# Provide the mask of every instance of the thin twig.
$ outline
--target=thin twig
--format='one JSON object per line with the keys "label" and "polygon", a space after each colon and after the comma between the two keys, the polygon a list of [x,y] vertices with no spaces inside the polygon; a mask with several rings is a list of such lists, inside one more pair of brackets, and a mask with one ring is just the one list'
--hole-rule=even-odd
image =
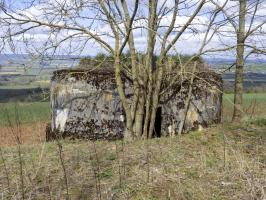
{"label": "thin twig", "polygon": [[63,155],[63,149],[62,145],[57,138],[56,142],[57,141],[58,150],[59,154],[60,162],[61,165],[63,170],[64,180],[65,185],[67,194],[66,195],[66,199],[68,200],[70,199],[69,192],[69,188],[67,174],[64,160]]}
{"label": "thin twig", "polygon": [[4,166],[4,170],[6,175],[7,185],[8,191],[10,196],[11,192],[10,181],[9,174],[6,163],[6,161],[3,154],[2,148],[0,146],[0,153],[2,162]]}

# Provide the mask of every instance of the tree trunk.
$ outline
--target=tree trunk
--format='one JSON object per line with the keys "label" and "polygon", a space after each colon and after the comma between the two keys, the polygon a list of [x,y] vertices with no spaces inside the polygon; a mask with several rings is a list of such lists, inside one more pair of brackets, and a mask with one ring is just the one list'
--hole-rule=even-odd
{"label": "tree trunk", "polygon": [[245,24],[246,4],[246,0],[239,0],[240,4],[239,9],[239,28],[237,34],[237,59],[236,63],[235,80],[234,100],[234,104],[233,121],[236,122],[241,120],[243,116],[243,112],[242,108],[243,104],[243,88],[244,68],[244,57],[245,29]]}
{"label": "tree trunk", "polygon": [[154,92],[152,87],[154,82],[153,78],[153,74],[154,68],[156,68],[154,61],[154,56],[155,58],[154,51],[156,42],[157,18],[156,9],[157,11],[157,0],[149,0],[149,13],[148,26],[149,30],[148,31],[147,48],[147,52],[145,66],[146,74],[147,72],[145,83],[146,89],[146,93],[145,114],[145,118],[143,130],[143,136],[148,139],[149,133],[149,128],[152,128],[153,131],[153,127],[149,127],[149,123],[151,123],[156,118],[152,119],[150,113],[152,105],[151,99],[153,92]]}
{"label": "tree trunk", "polygon": [[139,96],[139,99],[137,104],[137,108],[135,116],[135,132],[137,137],[140,138],[142,137],[143,129],[144,110],[144,100],[143,91],[142,88]]}
{"label": "tree trunk", "polygon": [[184,116],[183,119],[181,119],[179,128],[178,133],[178,135],[181,135],[183,130],[187,115],[191,99],[192,95],[193,85],[195,75],[197,64],[197,62],[195,62],[193,66],[190,82],[188,96],[185,102]]}
{"label": "tree trunk", "polygon": [[134,137],[133,127],[133,123],[131,114],[131,110],[126,98],[125,93],[123,87],[123,82],[121,76],[120,61],[119,56],[116,55],[115,58],[115,78],[118,92],[122,103],[125,111],[126,117],[126,129],[124,137],[127,140],[132,140]]}

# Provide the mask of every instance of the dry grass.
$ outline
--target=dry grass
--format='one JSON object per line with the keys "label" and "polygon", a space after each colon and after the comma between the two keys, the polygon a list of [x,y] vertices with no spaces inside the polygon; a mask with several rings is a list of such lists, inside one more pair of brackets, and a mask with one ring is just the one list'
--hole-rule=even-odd
{"label": "dry grass", "polygon": [[[45,141],[45,133],[46,123],[44,122],[34,122],[36,123],[28,124],[24,124],[20,125],[21,132],[20,135],[21,142],[24,144],[32,144],[41,143]],[[15,135],[11,132],[10,126],[1,126],[0,129],[0,138],[1,138],[0,142],[0,146],[7,146],[16,145],[17,143]]]}
{"label": "dry grass", "polygon": [[21,199],[23,190],[26,199],[135,199],[236,199],[266,199],[266,127],[247,123],[238,125],[225,124],[210,128],[202,132],[196,132],[176,138],[163,138],[146,141],[138,141],[125,144],[121,141],[111,142],[101,141],[95,142],[77,141],[62,141],[32,145],[21,145],[24,187],[21,186],[18,153],[18,147],[2,147],[2,153],[0,177],[0,190],[5,198]]}
{"label": "dry grass", "polygon": [[207,129],[202,132],[196,132],[173,138],[160,138],[147,141],[137,141],[125,144],[121,141],[112,142],[102,141],[93,142],[74,140],[64,140],[44,143],[46,122],[28,123],[22,123],[19,127],[20,131],[13,133],[8,125],[0,128],[0,199],[94,199],[98,200],[113,199],[154,199],[196,199],[221,199],[266,200],[266,119],[250,121],[253,117],[265,115],[264,101],[255,103],[245,103],[245,109],[249,109],[248,116],[248,121],[241,124],[232,124],[225,122],[231,118],[232,107],[225,103],[224,112],[224,123]]}

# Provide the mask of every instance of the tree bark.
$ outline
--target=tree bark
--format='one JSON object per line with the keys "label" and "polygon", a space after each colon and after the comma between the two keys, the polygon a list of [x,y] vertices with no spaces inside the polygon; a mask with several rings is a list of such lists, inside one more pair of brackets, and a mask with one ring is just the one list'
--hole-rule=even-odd
{"label": "tree bark", "polygon": [[243,105],[243,89],[244,69],[244,56],[245,30],[245,26],[246,4],[246,0],[239,0],[240,5],[239,6],[239,26],[237,34],[237,59],[236,64],[235,79],[234,100],[234,106],[233,119],[232,119],[234,122],[238,122],[242,120],[243,114],[243,109],[242,111]]}
{"label": "tree bark", "polygon": [[148,129],[149,124],[153,119],[150,118],[151,104],[151,97],[153,93],[152,87],[154,82],[153,77],[153,68],[157,68],[154,65],[154,50],[156,42],[157,22],[157,15],[156,13],[158,0],[150,0],[149,3],[149,12],[148,25],[147,52],[145,66],[146,74],[147,72],[145,83],[146,81],[146,89],[145,87],[146,93],[145,114],[145,118],[143,130],[143,136],[147,138],[149,129]]}

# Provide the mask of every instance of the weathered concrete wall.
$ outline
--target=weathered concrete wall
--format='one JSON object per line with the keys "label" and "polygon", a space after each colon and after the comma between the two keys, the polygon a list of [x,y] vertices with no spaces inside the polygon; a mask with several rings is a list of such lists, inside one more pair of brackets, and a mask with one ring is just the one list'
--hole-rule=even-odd
{"label": "weathered concrete wall", "polygon": [[122,137],[124,125],[124,119],[122,106],[120,102],[118,94],[115,88],[115,82],[110,78],[110,74],[91,74],[91,77],[81,77],[81,75],[78,75],[74,72],[67,76],[63,74],[61,79],[59,75],[55,75],[51,84],[51,96],[52,116],[51,131],[60,133],[64,137],[68,136],[77,138],[98,139],[114,139]]}
{"label": "weathered concrete wall", "polygon": [[[66,137],[93,139],[117,139],[123,137],[123,133],[125,129],[125,118],[122,107],[116,87],[113,73],[106,72],[94,73],[84,70],[68,71],[70,70],[62,70],[55,73],[52,79],[51,88],[51,100],[52,112],[51,133]],[[222,80],[220,76],[214,73],[208,72],[201,72],[196,75],[193,86],[193,93],[186,119],[183,132],[200,129],[214,123],[219,123],[221,119],[222,97]],[[180,122],[184,115],[184,105],[188,95],[189,85],[189,79],[180,83],[176,83],[164,94],[160,103],[162,110],[161,133],[165,135],[177,133],[179,128]],[[127,95],[130,95],[130,87],[127,81]]]}
{"label": "weathered concrete wall", "polygon": [[[192,96],[190,101],[189,108],[187,114],[185,123],[183,129],[183,134],[192,130],[199,130],[208,126],[215,123],[219,123],[221,121],[222,101],[222,80],[221,76],[216,74],[212,72],[203,72],[197,74],[192,87]],[[169,90],[169,92],[164,96],[163,100],[168,99],[162,103],[162,132],[165,134],[170,134],[177,133],[180,125],[181,120],[184,118],[185,112],[185,102],[188,97],[189,86],[190,84],[188,79],[181,84],[179,83],[172,87],[176,89]],[[171,97],[169,100],[169,96]]]}

